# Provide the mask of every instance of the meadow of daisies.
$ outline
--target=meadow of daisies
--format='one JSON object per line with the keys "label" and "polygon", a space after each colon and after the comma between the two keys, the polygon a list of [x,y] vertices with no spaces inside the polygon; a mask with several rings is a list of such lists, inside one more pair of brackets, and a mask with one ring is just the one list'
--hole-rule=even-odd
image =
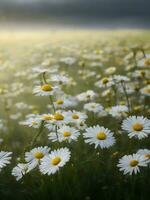
{"label": "meadow of daisies", "polygon": [[150,98],[150,35],[148,31],[118,31],[114,32],[106,31],[54,31],[43,32],[15,31],[11,33],[5,32],[0,33],[0,150],[0,200],[12,199],[35,200],[47,199],[58,200],[62,199],[77,200],[98,200],[102,199],[131,200],[149,200],[150,172],[150,122],[149,118],[150,112],[149,102]]}

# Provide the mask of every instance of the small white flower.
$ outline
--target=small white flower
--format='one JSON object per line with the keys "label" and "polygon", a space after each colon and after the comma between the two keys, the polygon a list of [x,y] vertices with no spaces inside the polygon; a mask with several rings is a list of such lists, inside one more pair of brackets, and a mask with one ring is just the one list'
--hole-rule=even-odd
{"label": "small white flower", "polygon": [[119,161],[119,164],[117,165],[120,169],[118,170],[123,171],[124,171],[124,174],[128,174],[128,172],[131,176],[132,174],[133,173],[138,174],[136,173],[140,172],[140,168],[138,167],[143,167],[147,166],[148,160],[145,156],[138,154],[134,154],[132,155],[126,155],[122,157]]}
{"label": "small white flower", "polygon": [[50,175],[55,173],[69,161],[71,153],[70,152],[68,148],[61,148],[53,151],[48,155],[44,157],[41,161],[40,170],[42,174],[46,174]]}
{"label": "small white flower", "polygon": [[12,152],[10,152],[0,151],[0,172],[2,168],[6,166],[6,165],[10,163],[11,156]]}
{"label": "small white flower", "polygon": [[54,141],[58,141],[57,140],[61,142],[63,141],[67,141],[70,142],[74,140],[75,142],[80,134],[78,130],[74,128],[67,126],[62,126],[61,128],[57,130],[57,135],[56,132],[53,132],[48,135],[50,140]]}
{"label": "small white flower", "polygon": [[113,137],[113,133],[108,129],[98,125],[96,126],[90,127],[86,129],[86,131],[83,135],[85,139],[85,142],[91,144],[95,144],[95,148],[97,148],[99,145],[102,149],[104,148],[108,148],[114,144],[115,142],[115,138]]}
{"label": "small white flower", "polygon": [[49,153],[50,148],[46,146],[44,147],[38,147],[33,149],[29,152],[26,152],[25,155],[25,159],[27,163],[28,161],[28,168],[27,172],[30,171],[40,164],[41,159],[46,155]]}
{"label": "small white flower", "polygon": [[137,65],[140,67],[150,67],[150,54],[148,54],[147,53],[146,58],[144,58],[140,60],[139,60]]}
{"label": "small white flower", "polygon": [[17,181],[19,181],[27,172],[28,168],[28,164],[20,163],[15,167],[14,167],[12,171],[12,175],[15,176]]}
{"label": "small white flower", "polygon": [[150,85],[148,85],[144,87],[140,90],[141,94],[142,94],[146,96],[150,96]]}
{"label": "small white flower", "polygon": [[128,119],[123,120],[122,127],[122,129],[128,132],[129,134],[127,135],[131,138],[134,137],[140,139],[144,139],[142,138],[148,137],[148,136],[150,133],[150,120],[147,120],[149,119],[142,117],[144,116],[131,116],[127,118]]}
{"label": "small white flower", "polygon": [[109,114],[113,116],[114,117],[120,117],[124,114],[128,112],[128,107],[123,105],[116,105],[118,106],[114,106],[109,110]]}
{"label": "small white flower", "polygon": [[137,155],[138,154],[145,156],[148,160],[150,163],[150,150],[148,149],[140,149],[137,151]]}
{"label": "small white flower", "polygon": [[89,101],[94,100],[97,95],[94,91],[90,90],[87,90],[87,91],[77,95],[77,99],[80,101]]}
{"label": "small white flower", "polygon": [[114,82],[111,77],[105,77],[103,78],[99,81],[96,82],[95,85],[96,86],[100,88],[107,88],[112,86],[113,84],[114,86]]}
{"label": "small white flower", "polygon": [[54,87],[49,84],[45,84],[41,86],[36,86],[33,91],[33,93],[37,96],[49,96],[53,95],[57,90],[58,92],[58,87],[54,86],[56,87]]}
{"label": "small white flower", "polygon": [[87,119],[87,115],[81,112],[73,110],[74,111],[70,111],[66,112],[66,115],[68,119],[68,122],[75,123],[73,124],[78,124],[85,121]]}
{"label": "small white flower", "polygon": [[103,110],[103,106],[101,104],[92,102],[91,103],[87,103],[84,105],[84,109],[91,112],[98,113],[102,111]]}

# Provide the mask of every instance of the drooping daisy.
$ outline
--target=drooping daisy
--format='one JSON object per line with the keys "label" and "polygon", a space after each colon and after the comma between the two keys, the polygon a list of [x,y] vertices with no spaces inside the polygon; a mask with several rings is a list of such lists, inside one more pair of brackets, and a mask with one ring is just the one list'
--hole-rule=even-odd
{"label": "drooping daisy", "polygon": [[138,154],[145,156],[148,160],[150,163],[150,150],[148,149],[140,149],[137,151],[137,155]]}
{"label": "drooping daisy", "polygon": [[128,119],[123,120],[122,127],[122,129],[128,132],[129,134],[127,135],[131,138],[134,137],[140,139],[142,139],[149,136],[147,135],[150,134],[150,120],[147,120],[149,119],[142,117],[144,116],[131,116],[127,118]]}
{"label": "drooping daisy", "polygon": [[120,117],[126,113],[128,112],[128,107],[123,105],[116,105],[118,106],[114,106],[109,110],[109,114],[113,116],[114,117]]}
{"label": "drooping daisy", "polygon": [[6,165],[10,163],[11,156],[12,152],[10,152],[0,151],[0,172],[2,168],[6,166]]}
{"label": "drooping daisy", "polygon": [[46,146],[44,147],[38,147],[33,149],[29,152],[26,152],[25,155],[25,159],[28,164],[28,171],[30,171],[40,164],[41,159],[49,153],[50,149],[50,148]]}
{"label": "drooping daisy", "polygon": [[134,154],[132,155],[126,155],[122,157],[119,161],[118,165],[117,165],[119,168],[119,170],[124,172],[124,174],[128,174],[128,172],[131,176],[134,172],[136,175],[139,171],[140,173],[140,167],[144,167],[147,166],[148,160],[145,156],[138,154]]}
{"label": "drooping daisy", "polygon": [[53,132],[48,135],[50,140],[54,141],[58,141],[57,140],[61,142],[63,141],[67,141],[70,142],[74,140],[76,141],[78,137],[80,134],[78,130],[69,126],[65,126],[65,125],[63,126],[59,129],[57,130],[57,134],[54,132]]}
{"label": "drooping daisy", "polygon": [[40,169],[40,170],[42,174],[46,174],[50,175],[55,173],[69,161],[71,154],[71,153],[68,148],[62,148],[55,150],[50,153],[50,154],[46,156],[41,160]]}
{"label": "drooping daisy", "polygon": [[96,126],[90,127],[86,129],[86,131],[83,135],[85,139],[85,142],[91,144],[95,144],[95,148],[97,148],[99,145],[102,149],[104,148],[108,148],[114,144],[115,142],[115,138],[113,137],[113,133],[108,129],[98,125]]}
{"label": "drooping daisy", "polygon": [[18,181],[27,173],[28,169],[28,164],[23,163],[19,163],[16,167],[14,167],[12,171],[12,175],[15,176],[16,180]]}
{"label": "drooping daisy", "polygon": [[36,86],[33,91],[33,93],[37,96],[49,96],[53,95],[57,90],[58,92],[58,87],[54,86],[56,87],[54,87],[49,84],[45,84],[41,86]]}
{"label": "drooping daisy", "polygon": [[84,105],[84,109],[91,112],[97,113],[102,111],[103,110],[103,106],[101,104],[92,102],[91,103],[87,103]]}

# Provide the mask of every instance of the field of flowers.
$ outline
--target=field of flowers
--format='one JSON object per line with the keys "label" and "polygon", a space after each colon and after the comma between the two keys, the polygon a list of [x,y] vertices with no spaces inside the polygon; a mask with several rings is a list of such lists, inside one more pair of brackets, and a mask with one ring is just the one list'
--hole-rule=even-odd
{"label": "field of flowers", "polygon": [[150,33],[146,31],[78,31],[71,31],[67,30],[61,31],[52,30],[43,32],[29,31],[0,32],[0,39],[0,163],[0,200],[48,200],[59,200],[63,199],[70,200],[132,200],[149,200],[150,172],[150,122],[149,118],[150,112],[149,102],[150,98]]}

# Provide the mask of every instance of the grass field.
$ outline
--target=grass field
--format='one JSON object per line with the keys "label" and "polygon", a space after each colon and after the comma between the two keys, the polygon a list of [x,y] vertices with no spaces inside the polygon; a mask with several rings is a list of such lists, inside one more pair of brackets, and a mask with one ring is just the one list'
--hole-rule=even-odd
{"label": "grass field", "polygon": [[[150,171],[150,123],[148,119],[150,114],[149,100],[150,92],[150,69],[150,31],[132,31],[134,30],[115,31],[81,30],[25,31],[12,31],[14,32],[2,31],[0,35],[0,156],[0,200],[45,200],[49,199],[54,200],[64,199],[69,200],[145,200],[149,199]],[[46,147],[48,152],[41,150],[36,147]],[[13,152],[4,158],[3,152]],[[122,158],[126,159],[123,166],[117,165],[122,163]],[[129,158],[122,157],[135,154]],[[64,152],[53,152],[57,149]],[[125,120],[129,120],[124,127]]]}

